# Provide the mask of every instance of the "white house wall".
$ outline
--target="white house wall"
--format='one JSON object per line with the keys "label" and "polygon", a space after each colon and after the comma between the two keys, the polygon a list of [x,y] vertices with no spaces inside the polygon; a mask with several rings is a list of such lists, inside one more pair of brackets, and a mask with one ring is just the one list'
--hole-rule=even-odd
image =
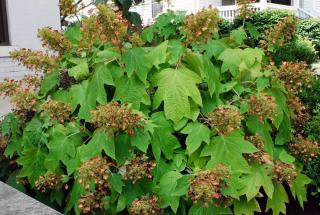
{"label": "white house wall", "polygon": [[200,0],[200,4],[198,5],[200,5],[200,9],[205,8],[206,8],[211,5],[212,6],[221,6],[221,0]]}
{"label": "white house wall", "polygon": [[59,0],[7,0],[8,29],[9,31],[10,46],[0,46],[0,79],[6,77],[10,77],[17,78],[22,76],[27,73],[26,69],[12,62],[9,56],[9,52],[15,49],[24,48],[29,48],[35,50],[41,50],[41,43],[37,37],[37,30],[43,27],[50,26],[56,29],[60,30],[60,23]]}

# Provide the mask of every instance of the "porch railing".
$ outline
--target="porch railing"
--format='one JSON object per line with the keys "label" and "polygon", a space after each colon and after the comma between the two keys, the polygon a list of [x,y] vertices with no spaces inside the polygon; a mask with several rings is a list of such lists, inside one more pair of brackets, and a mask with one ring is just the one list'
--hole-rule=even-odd
{"label": "porch railing", "polygon": [[[299,8],[292,6],[283,5],[279,4],[269,3],[261,1],[260,3],[255,3],[251,4],[253,12],[254,11],[260,11],[268,9],[269,10],[287,10],[292,11],[292,13],[296,15],[300,18],[308,18],[312,17],[312,14],[301,8]],[[220,15],[220,17],[225,19],[229,21],[233,21],[236,16],[238,15],[239,11],[239,7],[236,5],[232,5],[228,6],[223,6],[217,7],[219,11]]]}

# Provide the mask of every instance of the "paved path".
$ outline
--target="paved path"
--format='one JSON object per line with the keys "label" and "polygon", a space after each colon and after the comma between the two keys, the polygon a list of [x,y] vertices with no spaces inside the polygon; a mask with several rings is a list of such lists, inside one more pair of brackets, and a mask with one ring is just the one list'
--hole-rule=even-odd
{"label": "paved path", "polygon": [[1,182],[0,183],[0,215],[61,215],[61,214],[34,199]]}

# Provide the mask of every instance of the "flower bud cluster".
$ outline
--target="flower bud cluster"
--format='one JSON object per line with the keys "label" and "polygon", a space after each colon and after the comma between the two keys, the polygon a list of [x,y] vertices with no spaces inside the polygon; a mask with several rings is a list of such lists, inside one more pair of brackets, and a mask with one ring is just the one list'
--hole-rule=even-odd
{"label": "flower bud cluster", "polygon": [[62,176],[52,172],[49,172],[44,175],[41,175],[35,183],[35,188],[40,191],[44,193],[53,190],[58,190],[62,187],[63,183],[62,180]]}
{"label": "flower bud cluster", "polygon": [[124,165],[125,174],[124,175],[124,179],[132,181],[132,183],[135,183],[140,180],[145,178],[150,179],[152,179],[152,171],[156,165],[154,162],[146,160],[149,159],[145,156],[139,156],[141,157],[136,157],[132,160]]}
{"label": "flower bud cluster", "polygon": [[288,144],[288,148],[291,154],[292,154],[296,157],[304,162],[310,162],[318,158],[319,154],[319,147],[317,143],[304,138],[302,135],[297,135],[292,142]]}
{"label": "flower bud cluster", "polygon": [[62,55],[66,50],[70,50],[72,47],[72,45],[70,41],[65,37],[63,33],[62,33],[57,30],[53,30],[53,29],[49,27],[46,27],[38,30],[38,37],[41,38],[41,39],[43,46],[57,52]]}
{"label": "flower bud cluster", "polygon": [[111,103],[97,107],[97,109],[92,111],[92,121],[97,127],[101,128],[112,129],[116,132],[121,130],[129,135],[134,135],[134,129],[139,128],[143,126],[144,118],[141,114],[135,113],[133,111],[126,103],[122,105],[116,102],[111,102]]}
{"label": "flower bud cluster", "polygon": [[59,86],[65,89],[76,83],[76,81],[74,77],[69,76],[68,71],[69,70],[65,69],[60,72],[59,81]]}
{"label": "flower bud cluster", "polygon": [[274,174],[273,178],[279,183],[282,183],[287,182],[288,185],[291,187],[298,174],[294,165],[295,164],[289,164],[278,161],[276,161],[274,165]]}
{"label": "flower bud cluster", "polygon": [[129,210],[130,215],[160,215],[164,214],[164,210],[160,208],[158,198],[157,196],[142,196],[142,197],[133,201],[131,206]]}
{"label": "flower bud cluster", "polygon": [[296,17],[292,16],[288,16],[284,18],[284,19],[277,23],[275,27],[272,27],[266,30],[263,36],[262,47],[263,47],[271,51],[273,47],[278,46],[282,46],[286,44],[292,40],[297,30],[297,21]]}
{"label": "flower bud cluster", "polygon": [[[85,190],[85,194],[80,197],[79,203],[79,207],[84,214],[91,212],[95,209],[102,208],[103,206],[102,200],[104,196],[106,196],[108,192],[109,184],[108,180],[109,176],[107,172],[110,167],[110,165],[105,158],[99,156],[93,158],[88,161],[84,161],[81,165],[77,172],[77,179],[82,186],[83,186]],[[94,185],[94,189],[92,192],[92,188],[92,184]]]}
{"label": "flower bud cluster", "polygon": [[238,109],[234,107],[225,107],[221,106],[223,107],[218,107],[208,114],[208,118],[207,122],[211,128],[215,130],[221,135],[226,135],[231,133],[235,130],[240,128],[241,126],[241,122],[243,119],[243,117]]}
{"label": "flower bud cluster", "polygon": [[259,151],[250,154],[246,154],[244,155],[247,160],[247,161],[252,162],[254,161],[260,163],[258,164],[272,163],[271,157],[265,152],[264,147],[264,142],[261,137],[261,136],[257,134],[253,136],[246,136],[246,138],[245,139],[253,144]]}
{"label": "flower bud cluster", "polygon": [[230,178],[230,174],[228,168],[223,165],[218,165],[212,170],[207,170],[201,171],[197,174],[195,178],[190,181],[190,185],[188,193],[194,203],[202,203],[204,207],[208,207],[212,203],[216,203],[220,204],[221,202],[220,200],[224,201],[227,198],[223,196],[222,191],[228,186],[228,182]]}
{"label": "flower bud cluster", "polygon": [[248,102],[250,106],[250,108],[249,115],[256,116],[257,116],[260,122],[264,122],[265,119],[268,119],[273,120],[275,115],[276,115],[277,105],[276,101],[275,100],[272,96],[268,95],[267,94],[263,92],[264,93],[257,93],[249,97],[249,101]]}
{"label": "flower bud cluster", "polygon": [[22,65],[31,70],[39,71],[43,71],[45,73],[50,73],[56,69],[58,68],[58,64],[59,58],[55,56],[50,56],[46,53],[39,51],[32,51],[29,49],[22,48],[24,49],[17,50],[10,52],[10,54],[11,58],[17,61]]}
{"label": "flower bud cluster", "polygon": [[42,104],[41,107],[44,112],[48,114],[49,114],[51,121],[54,121],[56,118],[58,122],[62,124],[67,121],[70,120],[70,116],[72,112],[70,105],[66,103],[59,101],[52,100],[48,100],[47,102]]}
{"label": "flower bud cluster", "polygon": [[302,87],[310,85],[313,78],[313,74],[311,70],[309,69],[307,64],[304,62],[283,62],[279,70],[276,74],[277,78],[279,78],[284,84],[288,91],[289,91],[294,94],[297,94],[302,92]]}
{"label": "flower bud cluster", "polygon": [[193,15],[188,16],[185,23],[186,27],[185,31],[187,39],[188,42],[193,43],[197,43],[206,42],[213,37],[214,34],[218,32],[219,17],[219,13],[217,9],[215,8],[209,7],[208,9],[204,9]]}

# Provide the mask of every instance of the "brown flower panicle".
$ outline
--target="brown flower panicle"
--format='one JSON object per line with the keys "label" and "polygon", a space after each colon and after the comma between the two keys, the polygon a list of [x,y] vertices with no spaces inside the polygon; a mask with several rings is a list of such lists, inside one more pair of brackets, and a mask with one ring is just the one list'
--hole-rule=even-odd
{"label": "brown flower panicle", "polygon": [[136,183],[136,182],[145,178],[150,179],[152,179],[152,171],[156,165],[155,162],[151,161],[148,161],[148,158],[145,156],[138,156],[140,157],[135,157],[135,158],[124,165],[123,167],[125,171],[124,178],[125,180],[129,180],[133,182],[131,183]]}
{"label": "brown flower panicle", "polygon": [[274,165],[274,174],[273,178],[276,182],[281,183],[281,184],[285,182],[291,187],[298,174],[294,165],[295,164],[291,164],[280,162],[281,161],[276,161]]}
{"label": "brown flower panicle", "polygon": [[297,135],[292,142],[288,144],[288,148],[291,154],[293,155],[300,160],[307,163],[312,161],[319,157],[319,147],[317,143],[304,138],[302,135]]}
{"label": "brown flower panicle", "polygon": [[188,16],[185,23],[186,27],[185,32],[186,32],[187,42],[192,43],[204,43],[206,42],[213,37],[214,34],[218,32],[218,25],[220,21],[219,18],[219,13],[217,9],[215,8],[210,7],[207,9],[203,9],[194,15],[192,15]]}
{"label": "brown flower panicle", "polygon": [[115,132],[122,131],[130,135],[134,135],[134,128],[142,128],[145,120],[143,114],[134,113],[132,109],[131,109],[127,103],[122,105],[116,102],[112,102],[105,105],[98,106],[97,109],[92,111],[92,121],[96,126],[100,128],[111,129]]}
{"label": "brown flower panicle", "polygon": [[[228,186],[228,182],[230,179],[230,173],[227,167],[221,164],[216,166],[213,170],[204,170],[197,173],[196,177],[190,181],[190,185],[189,189],[188,194],[191,198],[194,204],[198,203],[202,203],[206,208],[211,204],[216,204],[220,206],[223,203],[230,203],[230,198],[223,196],[222,191]],[[228,205],[223,205],[226,206]]]}
{"label": "brown flower panicle", "polygon": [[46,28],[39,29],[38,32],[38,37],[41,39],[43,47],[49,48],[49,49],[57,52],[61,55],[63,55],[66,51],[71,49],[72,47],[72,45],[68,38],[62,33],[57,30],[54,30],[50,27],[44,27]]}
{"label": "brown flower panicle", "polygon": [[[84,214],[89,213],[94,213],[94,209],[103,209],[103,205],[102,198],[108,194],[110,185],[108,181],[109,177],[107,172],[109,169],[111,164],[109,164],[105,158],[99,156],[93,158],[88,161],[82,162],[81,166],[77,171],[76,178],[79,182],[85,189],[85,193],[80,197],[78,206]],[[90,187],[94,183],[94,188]]]}
{"label": "brown flower panicle", "polygon": [[160,215],[164,214],[164,210],[160,208],[158,198],[157,196],[143,196],[133,201],[129,210],[129,214],[132,215]]}
{"label": "brown flower panicle", "polygon": [[69,104],[59,101],[52,100],[48,100],[47,102],[42,104],[41,107],[42,110],[50,116],[51,121],[54,121],[56,118],[58,122],[62,124],[65,122],[69,121],[70,119],[71,111],[72,113],[71,107]]}
{"label": "brown flower panicle", "polygon": [[210,127],[221,135],[227,135],[231,133],[235,130],[241,128],[241,122],[243,119],[243,117],[238,109],[234,107],[218,107],[213,110],[213,111],[209,112],[207,122]]}
{"label": "brown flower panicle", "polygon": [[62,176],[52,172],[49,172],[44,175],[41,175],[37,181],[35,183],[35,188],[40,191],[44,193],[53,190],[59,190],[63,186],[62,177]]}
{"label": "brown flower panicle", "polygon": [[281,80],[288,91],[294,94],[297,94],[302,92],[302,88],[304,87],[308,87],[311,83],[313,78],[313,74],[308,65],[304,62],[283,62],[279,70],[276,74],[276,77]]}
{"label": "brown flower panicle", "polygon": [[250,108],[249,115],[256,116],[258,117],[259,121],[263,123],[265,119],[270,119],[272,122],[274,119],[275,114],[276,116],[277,104],[275,100],[272,96],[265,94],[267,93],[261,92],[263,93],[257,93],[249,97],[249,101],[248,102],[250,106]]}

